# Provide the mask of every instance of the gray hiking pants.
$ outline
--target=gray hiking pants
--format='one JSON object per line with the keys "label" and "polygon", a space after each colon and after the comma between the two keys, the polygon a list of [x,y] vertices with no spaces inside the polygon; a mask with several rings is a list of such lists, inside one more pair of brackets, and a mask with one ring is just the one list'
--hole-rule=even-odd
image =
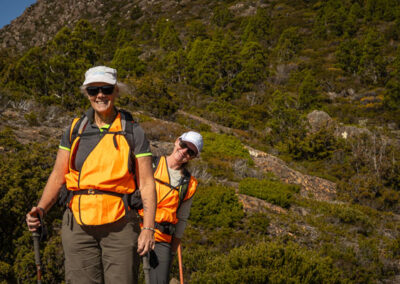
{"label": "gray hiking pants", "polygon": [[65,257],[65,273],[66,283],[76,284],[115,283],[123,283],[130,284],[138,282],[138,271],[140,259],[137,253],[137,241],[140,230],[138,219],[135,212],[131,212],[128,217],[125,217],[113,223],[99,226],[84,227],[77,224],[71,211],[68,209],[64,212],[62,227],[62,241]]}
{"label": "gray hiking pants", "polygon": [[150,283],[153,284],[168,284],[169,282],[169,277],[171,261],[172,261],[171,254],[171,246],[169,243],[161,242],[156,242],[154,250],[157,256],[158,261],[158,265],[154,268],[150,268]]}

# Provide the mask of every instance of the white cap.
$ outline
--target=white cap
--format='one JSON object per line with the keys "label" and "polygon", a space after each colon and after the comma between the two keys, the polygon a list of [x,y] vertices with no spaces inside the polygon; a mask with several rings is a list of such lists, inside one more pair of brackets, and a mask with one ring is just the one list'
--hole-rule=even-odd
{"label": "white cap", "polygon": [[203,140],[202,135],[198,133],[193,131],[190,131],[183,134],[179,137],[182,141],[191,143],[196,147],[197,151],[197,153],[200,153],[203,147]]}
{"label": "white cap", "polygon": [[95,66],[97,67],[90,68],[85,74],[85,80],[83,84],[84,85],[97,82],[102,82],[114,85],[117,83],[117,70],[114,69],[109,67],[103,66]]}

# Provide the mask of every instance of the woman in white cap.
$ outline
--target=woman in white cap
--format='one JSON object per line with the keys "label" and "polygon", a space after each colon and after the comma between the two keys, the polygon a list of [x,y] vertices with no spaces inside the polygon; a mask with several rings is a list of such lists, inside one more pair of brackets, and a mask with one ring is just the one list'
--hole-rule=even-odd
{"label": "woman in white cap", "polygon": [[[150,283],[169,283],[169,271],[171,262],[183,235],[189,215],[192,202],[198,183],[196,179],[191,175],[187,169],[188,162],[196,158],[202,150],[203,144],[203,139],[200,133],[190,131],[183,134],[175,140],[173,152],[167,156],[153,157],[154,176],[156,183],[157,204],[155,229],[155,237],[156,243],[154,252],[156,257],[150,255]],[[142,215],[142,211],[138,212]]]}
{"label": "woman in white cap", "polygon": [[[66,209],[63,217],[62,232],[62,240],[65,257],[65,271],[66,283],[138,283],[139,254],[144,255],[154,248],[155,187],[149,143],[142,128],[134,122],[130,114],[115,107],[114,103],[118,95],[119,89],[116,70],[105,66],[98,66],[89,69],[85,74],[85,80],[81,89],[92,105],[83,117],[75,119],[62,136],[55,164],[39,202],[27,215],[26,220],[30,231],[35,231],[40,225],[40,220],[56,201],[61,191]],[[138,191],[138,185],[143,201],[143,226],[140,232],[139,219],[129,202],[131,195]]]}

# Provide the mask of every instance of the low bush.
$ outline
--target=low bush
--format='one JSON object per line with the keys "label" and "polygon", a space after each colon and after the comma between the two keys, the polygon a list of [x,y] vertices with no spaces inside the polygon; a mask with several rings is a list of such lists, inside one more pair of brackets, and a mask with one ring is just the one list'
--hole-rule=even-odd
{"label": "low bush", "polygon": [[346,279],[341,279],[339,270],[334,267],[332,260],[328,257],[323,257],[296,244],[291,242],[285,244],[281,242],[276,241],[272,242],[261,242],[255,245],[248,245],[233,249],[226,255],[219,255],[208,261],[205,270],[194,272],[191,276],[191,283],[346,283]]}
{"label": "low bush", "polygon": [[333,131],[324,128],[319,131],[315,133],[310,134],[304,137],[295,137],[287,142],[287,150],[294,159],[299,160],[312,160],[310,161],[320,160],[332,157],[334,151],[338,149],[343,147],[340,140],[334,136]]}
{"label": "low bush", "polygon": [[204,228],[223,228],[232,227],[244,217],[244,215],[241,204],[239,204],[234,188],[217,185],[211,185],[209,186],[199,188],[195,196],[191,210],[190,218],[192,225]]}
{"label": "low bush", "polygon": [[355,225],[359,227],[358,232],[363,233],[365,236],[371,233],[373,229],[373,225],[368,216],[353,206],[343,204],[335,205],[334,204],[330,206],[329,213],[333,216],[339,219],[341,223]]}
{"label": "low bush", "polygon": [[253,178],[244,178],[239,184],[239,191],[240,193],[252,196],[259,198],[276,205],[280,206],[284,208],[289,208],[292,201],[293,194],[298,193],[301,188],[297,185],[287,184],[277,181],[265,179],[260,180]]}

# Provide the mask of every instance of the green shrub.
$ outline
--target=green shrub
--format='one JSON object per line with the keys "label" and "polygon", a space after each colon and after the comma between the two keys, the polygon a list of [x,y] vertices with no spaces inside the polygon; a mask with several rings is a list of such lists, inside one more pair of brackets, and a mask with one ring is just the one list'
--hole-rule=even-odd
{"label": "green shrub", "polygon": [[[208,172],[215,177],[224,177],[232,180],[236,180],[242,176],[248,170],[248,166],[252,166],[254,164],[247,149],[246,150],[239,139],[234,136],[225,134],[218,134],[207,132],[202,132],[204,140],[204,148],[201,156],[208,164]],[[241,163],[244,165],[242,166],[235,167],[235,163]]]}
{"label": "green shrub", "polygon": [[120,78],[124,78],[132,76],[139,76],[143,74],[145,70],[145,65],[138,57],[141,53],[141,51],[131,46],[126,47],[122,48],[116,50],[112,62],[112,66],[118,70],[118,74]]}
{"label": "green shrub", "polygon": [[223,159],[243,159],[248,160],[249,164],[253,164],[252,160],[248,151],[243,145],[238,138],[234,136],[225,134],[219,134],[208,132],[203,132],[204,145],[204,149],[202,155],[203,158],[207,158],[213,156],[217,156]]}
{"label": "green shrub", "polygon": [[[315,215],[320,217],[312,218],[313,225],[319,227],[324,231],[327,224],[334,225],[332,229],[337,234],[345,234],[349,228],[357,229],[357,232],[367,236],[372,234],[374,230],[374,223],[376,222],[373,218],[376,212],[368,207],[364,207],[357,205],[341,204],[311,201],[313,202],[306,202],[307,205],[304,204],[301,206],[312,207]],[[305,202],[304,200],[298,202],[302,203]]]}
{"label": "green shrub", "polygon": [[219,100],[220,101],[215,101],[208,104],[205,109],[203,115],[210,120],[215,121],[225,126],[233,128],[242,129],[248,129],[249,125],[249,121],[244,119],[241,114],[246,112],[239,107],[230,103]]}
{"label": "green shrub", "polygon": [[223,228],[232,227],[244,217],[244,215],[241,204],[239,204],[234,188],[217,185],[211,185],[206,187],[200,187],[196,194],[191,210],[190,220],[193,225],[199,227],[216,229],[217,228]]}
{"label": "green shrub", "polygon": [[138,106],[141,110],[145,110],[152,113],[155,117],[164,118],[171,116],[174,112],[175,113],[178,107],[174,102],[174,98],[168,90],[166,82],[154,76],[145,76],[138,79],[132,79],[131,83],[135,85],[136,89],[135,96],[136,102]]}
{"label": "green shrub", "polygon": [[248,216],[247,219],[250,233],[254,233],[259,234],[264,236],[268,234],[268,230],[270,223],[270,219],[268,215],[264,213],[255,213],[253,214]]}
{"label": "green shrub", "polygon": [[[62,283],[64,279],[64,258],[61,240],[61,235],[56,235],[48,241],[46,246],[42,254],[43,264],[46,268],[46,272],[43,276],[43,280],[47,283]],[[61,223],[61,220],[58,222]]]}
{"label": "green shrub", "polygon": [[261,242],[255,245],[249,245],[233,249],[226,255],[220,255],[207,262],[206,270],[194,272],[191,276],[191,283],[346,283],[346,281],[341,280],[340,273],[334,266],[332,260],[328,257],[321,257],[316,253],[303,248],[296,244],[292,243],[285,244],[277,242]]}
{"label": "green shrub", "polygon": [[[34,143],[23,145],[16,142],[13,137],[12,130],[6,129],[0,133],[0,139],[6,142],[7,151],[0,155],[0,213],[4,219],[0,231],[0,263],[6,263],[12,266],[12,270],[6,269],[6,266],[2,265],[0,275],[3,274],[10,279],[9,283],[16,283],[35,282],[34,273],[35,269],[31,235],[23,221],[26,214],[33,205],[37,203],[51,171],[55,158],[57,146],[56,142],[51,139],[42,144]],[[60,217],[62,208],[56,206],[46,217],[46,221],[49,231],[50,239],[55,233],[52,224],[52,220]],[[59,250],[61,244],[57,243],[58,252],[53,254],[60,256],[56,261],[53,257],[51,261],[44,261],[44,270],[52,262],[51,266],[57,262],[57,266],[61,267],[63,263],[62,255]],[[49,266],[48,279],[62,279],[61,275],[63,271],[58,271],[57,276],[49,273],[50,267]],[[41,247],[46,251],[47,242],[43,242]],[[51,269],[52,273],[56,273],[56,270]]]}
{"label": "green shrub", "polygon": [[17,141],[12,128],[8,127],[6,127],[0,131],[0,145],[6,150],[12,150],[17,151],[15,150],[20,150],[23,146]]}
{"label": "green shrub", "polygon": [[240,193],[256,197],[267,201],[271,203],[285,208],[289,208],[292,201],[293,194],[299,192],[300,188],[298,185],[285,184],[281,182],[266,179],[260,180],[253,178],[244,178],[239,184],[239,191]]}
{"label": "green shrub", "polygon": [[312,161],[326,159],[331,157],[336,150],[343,148],[340,140],[334,136],[333,130],[324,128],[319,131],[315,133],[310,134],[305,137],[293,137],[292,139],[288,140],[286,146],[289,153],[294,159],[301,160],[310,160]]}
{"label": "green shrub", "polygon": [[370,230],[372,229],[372,225],[367,215],[353,206],[348,205],[344,204],[341,204],[337,205],[332,205],[330,209],[330,213],[334,216],[338,218],[343,223],[357,225],[357,224],[362,226],[369,230]]}

